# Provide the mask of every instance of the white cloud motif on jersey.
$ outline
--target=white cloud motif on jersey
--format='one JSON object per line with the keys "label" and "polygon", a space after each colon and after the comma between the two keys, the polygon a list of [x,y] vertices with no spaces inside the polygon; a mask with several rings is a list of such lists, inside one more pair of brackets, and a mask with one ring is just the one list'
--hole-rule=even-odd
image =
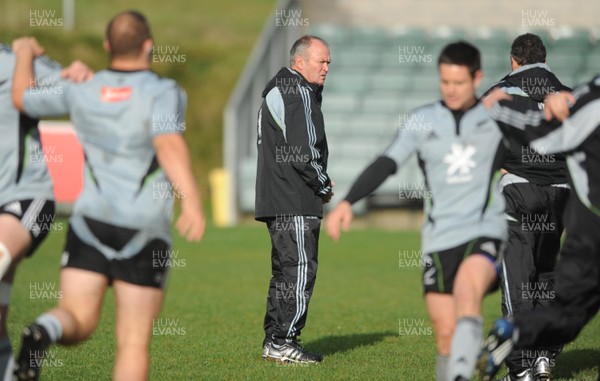
{"label": "white cloud motif on jersey", "polygon": [[448,175],[447,182],[450,183],[458,183],[470,181],[472,177],[470,173],[471,169],[475,168],[476,164],[472,158],[476,152],[475,146],[469,145],[464,146],[456,143],[451,145],[451,152],[444,156],[444,163],[448,164],[447,175]]}

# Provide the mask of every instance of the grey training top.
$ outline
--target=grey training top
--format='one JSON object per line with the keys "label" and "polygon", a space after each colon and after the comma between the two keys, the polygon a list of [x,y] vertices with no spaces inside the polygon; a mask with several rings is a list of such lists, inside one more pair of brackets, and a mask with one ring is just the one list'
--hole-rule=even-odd
{"label": "grey training top", "polygon": [[429,196],[425,201],[425,221],[422,230],[422,249],[424,254],[450,249],[478,237],[487,237],[505,240],[507,236],[506,223],[504,216],[504,200],[500,193],[498,185],[501,152],[503,148],[502,135],[498,127],[480,103],[465,112],[457,125],[455,115],[439,101],[416,109],[407,115],[398,135],[383,155],[394,160],[398,168],[415,152],[425,178]]}
{"label": "grey training top", "polygon": [[[138,230],[142,232],[127,245],[120,254],[123,258],[137,251],[152,237],[160,238],[170,243],[170,224],[174,195],[174,188],[158,164],[153,144],[153,138],[161,134],[180,133],[185,129],[184,119],[186,100],[184,92],[173,80],[162,78],[149,70],[126,72],[105,70],[97,73],[91,81],[82,84],[60,81],[53,88],[61,91],[42,92],[35,88],[28,91],[24,98],[24,110],[33,117],[70,115],[85,154],[85,168],[84,187],[74,207],[71,225],[81,239],[97,247],[99,243],[82,222],[83,216],[114,225]],[[104,247],[106,256],[116,255]]]}

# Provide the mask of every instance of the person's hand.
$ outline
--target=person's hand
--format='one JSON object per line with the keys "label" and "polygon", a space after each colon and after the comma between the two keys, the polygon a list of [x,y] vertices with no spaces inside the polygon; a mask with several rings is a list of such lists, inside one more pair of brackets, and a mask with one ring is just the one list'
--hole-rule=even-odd
{"label": "person's hand", "polygon": [[12,43],[12,49],[15,54],[27,53],[34,57],[39,56],[44,54],[44,49],[39,43],[35,37],[21,37],[16,39]]}
{"label": "person's hand", "polygon": [[513,98],[508,94],[498,88],[496,88],[485,97],[481,100],[482,103],[485,108],[489,110],[495,103],[500,101],[503,100],[509,100]]}
{"label": "person's hand", "polygon": [[334,196],[333,189],[335,185],[334,181],[332,180],[330,184],[331,185],[331,189],[329,193],[325,195],[322,199],[322,204],[326,204],[330,202],[333,196]]}
{"label": "person's hand", "polygon": [[72,62],[69,66],[61,71],[61,77],[68,79],[76,83],[80,83],[88,81],[94,77],[94,73],[84,62],[77,60]]}
{"label": "person's hand", "polygon": [[576,101],[573,95],[569,92],[565,91],[557,92],[546,97],[544,104],[544,111],[546,120],[550,120],[554,117],[562,122],[564,120],[569,117],[570,114],[569,107],[573,105]]}
{"label": "person's hand", "polygon": [[205,219],[201,208],[197,207],[188,207],[182,202],[182,211],[176,223],[176,227],[180,235],[188,241],[193,241],[197,242],[202,239],[205,229]]}
{"label": "person's hand", "polygon": [[328,215],[326,219],[326,230],[329,237],[335,241],[338,241],[341,233],[340,229],[344,231],[347,231],[351,222],[353,218],[352,206],[349,202],[344,200],[337,205]]}

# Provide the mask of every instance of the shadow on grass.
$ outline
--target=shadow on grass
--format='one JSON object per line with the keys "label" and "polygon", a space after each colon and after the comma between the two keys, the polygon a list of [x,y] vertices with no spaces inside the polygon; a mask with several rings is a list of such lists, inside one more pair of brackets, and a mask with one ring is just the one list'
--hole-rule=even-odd
{"label": "shadow on grass", "polygon": [[334,335],[325,337],[312,341],[306,343],[307,349],[325,355],[333,355],[333,354],[346,352],[359,347],[372,345],[383,340],[384,338],[398,335],[391,332],[364,333],[362,334]]}
{"label": "shadow on grass", "polygon": [[[598,374],[598,370],[600,365],[600,350],[594,349],[578,349],[561,353],[556,361],[556,367],[553,373],[554,378],[565,378],[570,379],[574,377],[577,373],[591,369],[595,369],[594,374],[595,378]],[[594,380],[588,380],[591,381],[595,381],[596,377]]]}

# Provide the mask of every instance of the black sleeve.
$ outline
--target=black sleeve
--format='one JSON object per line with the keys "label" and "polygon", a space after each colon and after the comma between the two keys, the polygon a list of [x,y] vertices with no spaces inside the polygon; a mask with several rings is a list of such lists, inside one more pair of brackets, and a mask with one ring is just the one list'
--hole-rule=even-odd
{"label": "black sleeve", "polygon": [[388,177],[396,172],[397,168],[396,162],[390,158],[385,156],[380,156],[362,172],[352,186],[350,190],[344,199],[345,200],[352,204],[369,195],[381,185]]}

